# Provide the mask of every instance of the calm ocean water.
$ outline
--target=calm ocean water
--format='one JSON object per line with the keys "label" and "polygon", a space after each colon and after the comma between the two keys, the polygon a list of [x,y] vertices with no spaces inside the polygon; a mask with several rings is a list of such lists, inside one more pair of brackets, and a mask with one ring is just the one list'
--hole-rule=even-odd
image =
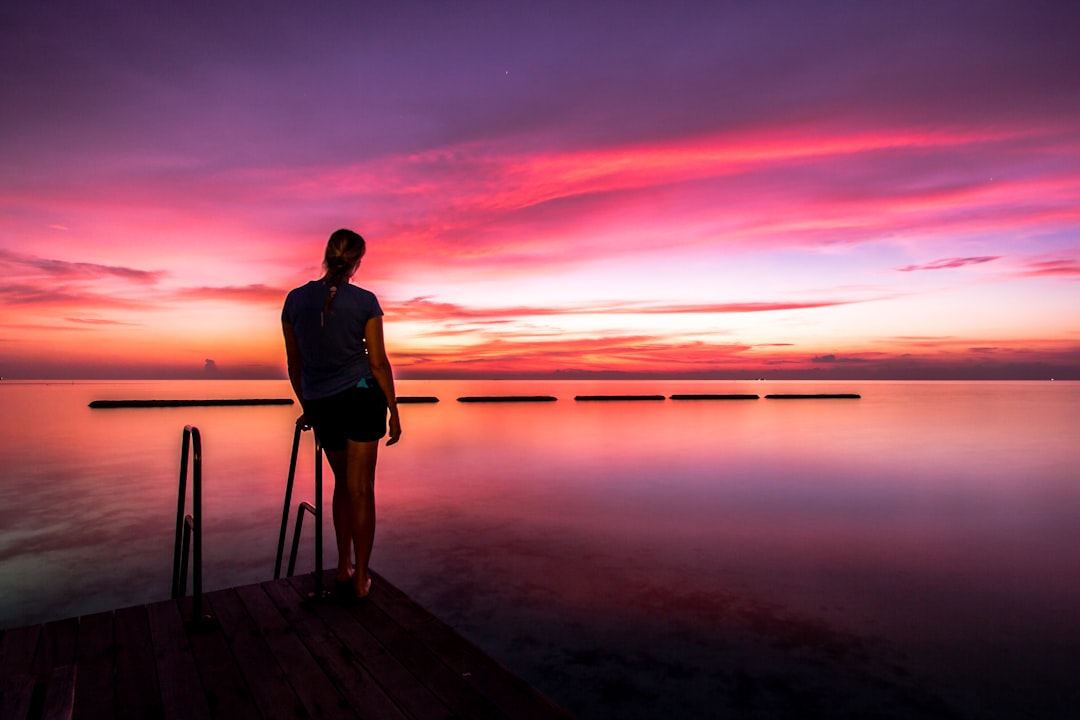
{"label": "calm ocean water", "polygon": [[[403,406],[404,441],[381,452],[375,569],[579,717],[879,717],[1066,718],[1080,705],[1075,675],[1080,665],[1080,443],[1080,383],[840,382],[402,382],[400,394],[439,396],[439,404]],[[200,427],[204,446],[205,585],[208,590],[271,578],[296,407],[90,410],[93,398],[291,397],[287,382],[0,382],[0,628],[159,600],[168,595],[181,430],[186,423]],[[861,400],[575,403],[577,393],[858,392]],[[454,400],[465,394],[550,394],[557,403],[467,406]],[[296,500],[311,494],[311,438],[305,434]],[[313,567],[309,539],[299,569]],[[328,534],[327,564],[335,561]]]}

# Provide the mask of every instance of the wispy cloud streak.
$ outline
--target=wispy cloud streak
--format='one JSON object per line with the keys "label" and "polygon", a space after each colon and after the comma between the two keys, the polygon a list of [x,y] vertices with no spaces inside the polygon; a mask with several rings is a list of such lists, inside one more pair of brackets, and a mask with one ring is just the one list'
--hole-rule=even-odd
{"label": "wispy cloud streak", "polygon": [[1029,263],[1026,270],[1022,274],[1034,277],[1073,277],[1080,276],[1080,261],[1069,259],[1038,261]]}
{"label": "wispy cloud streak", "polygon": [[864,301],[842,300],[754,302],[728,303],[657,303],[633,302],[593,303],[562,307],[542,306],[472,307],[454,303],[438,302],[425,297],[392,304],[392,312],[395,319],[420,320],[477,320],[492,321],[533,317],[581,315],[626,315],[741,314],[813,309],[840,306]]}
{"label": "wispy cloud streak", "polygon": [[117,278],[141,284],[155,284],[168,275],[166,271],[147,271],[129,267],[80,262],[74,262],[22,254],[0,249],[0,262],[9,266],[9,271],[15,272],[24,271],[36,271],[49,277],[70,280],[108,278]]}
{"label": "wispy cloud streak", "polygon": [[280,304],[287,293],[287,289],[258,283],[244,286],[211,286],[182,288],[173,293],[174,297],[184,300],[196,301],[215,302],[219,301],[263,304],[267,303]]}
{"label": "wispy cloud streak", "polygon": [[981,264],[998,260],[1000,256],[977,256],[979,257],[947,258],[938,260],[923,264],[915,265],[909,265],[902,267],[896,269],[901,272],[909,272],[929,270],[955,269],[971,265]]}

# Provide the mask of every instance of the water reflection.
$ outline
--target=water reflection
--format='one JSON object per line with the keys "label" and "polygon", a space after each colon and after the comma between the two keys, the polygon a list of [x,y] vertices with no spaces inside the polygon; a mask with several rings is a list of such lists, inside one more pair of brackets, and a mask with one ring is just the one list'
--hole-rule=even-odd
{"label": "water reflection", "polygon": [[[637,392],[771,392],[769,387],[694,383],[642,384],[402,383],[401,393],[441,396],[440,404],[404,406],[405,438],[380,454],[380,520],[373,565],[393,581],[582,717],[699,716],[725,710],[738,715],[794,715],[796,706],[830,715],[1060,717],[1079,700],[1070,675],[1080,658],[1080,567],[1074,551],[1080,532],[1080,489],[1072,474],[1080,453],[1069,439],[1080,405],[1079,384],[871,383],[841,388],[864,396],[857,402],[722,401],[637,403],[574,403],[574,394]],[[22,623],[158,599],[167,592],[181,427],[192,422],[202,430],[206,467],[206,588],[264,580],[271,572],[296,407],[89,411],[84,403],[98,397],[196,396],[288,396],[288,385],[177,384],[3,389],[8,416],[3,431],[4,481],[0,489],[0,617]],[[454,396],[484,394],[556,394],[558,403],[463,406]],[[296,500],[311,493],[310,437],[306,435]],[[311,567],[309,541],[299,566]],[[784,391],[821,391],[810,384]]]}

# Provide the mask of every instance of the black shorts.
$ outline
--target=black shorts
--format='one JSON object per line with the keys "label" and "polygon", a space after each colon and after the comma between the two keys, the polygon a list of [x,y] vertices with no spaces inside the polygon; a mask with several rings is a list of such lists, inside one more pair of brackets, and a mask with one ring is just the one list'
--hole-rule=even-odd
{"label": "black shorts", "polygon": [[387,402],[384,393],[375,381],[368,380],[370,387],[354,387],[332,396],[310,400],[305,403],[305,414],[308,422],[313,428],[324,450],[345,450],[347,440],[362,442],[376,441],[386,435]]}

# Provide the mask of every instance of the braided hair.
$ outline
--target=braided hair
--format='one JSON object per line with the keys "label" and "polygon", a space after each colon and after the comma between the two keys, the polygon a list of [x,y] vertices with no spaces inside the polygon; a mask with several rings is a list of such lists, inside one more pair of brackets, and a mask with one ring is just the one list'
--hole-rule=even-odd
{"label": "braided hair", "polygon": [[323,264],[326,271],[324,281],[330,287],[324,304],[324,315],[332,313],[332,305],[337,293],[338,286],[349,279],[355,271],[366,250],[365,240],[353,230],[340,229],[331,234],[326,247]]}

